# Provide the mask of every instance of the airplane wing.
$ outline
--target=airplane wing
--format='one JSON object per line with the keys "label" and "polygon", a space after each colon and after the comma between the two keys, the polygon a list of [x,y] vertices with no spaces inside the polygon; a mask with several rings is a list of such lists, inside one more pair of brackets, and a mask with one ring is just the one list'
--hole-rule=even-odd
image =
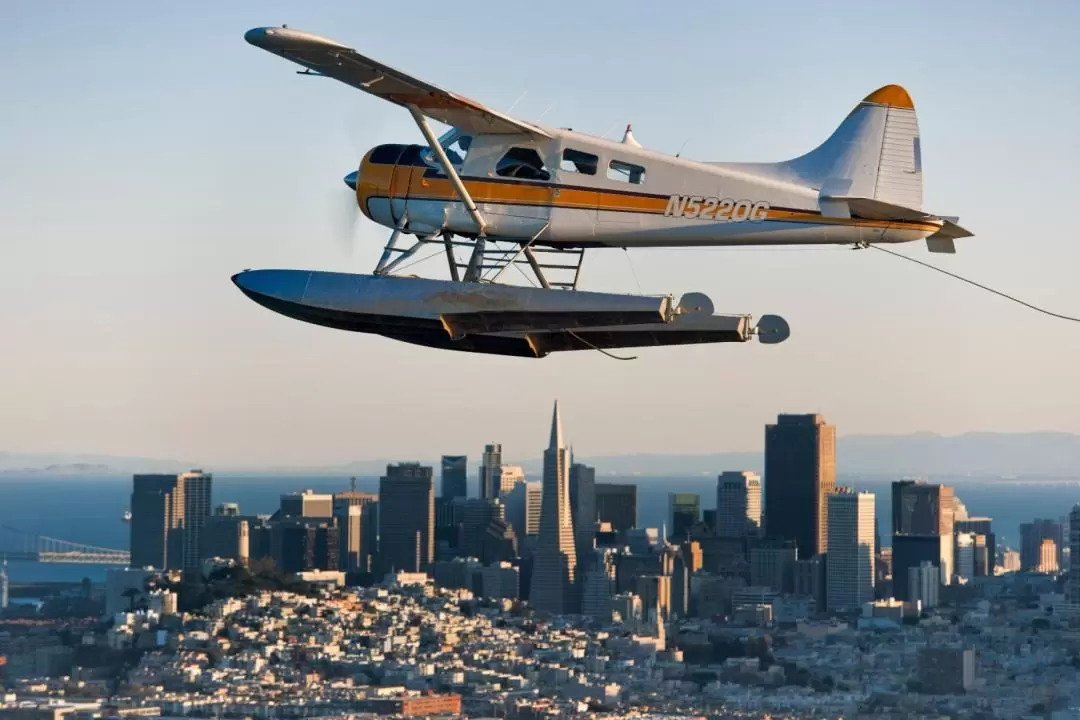
{"label": "airplane wing", "polygon": [[551,136],[538,127],[502,114],[475,101],[439,88],[375,61],[340,43],[306,32],[285,27],[266,27],[249,30],[244,39],[251,44],[308,68],[313,73],[335,79],[380,98],[402,106],[414,105],[426,116],[469,133],[526,134],[547,138]]}

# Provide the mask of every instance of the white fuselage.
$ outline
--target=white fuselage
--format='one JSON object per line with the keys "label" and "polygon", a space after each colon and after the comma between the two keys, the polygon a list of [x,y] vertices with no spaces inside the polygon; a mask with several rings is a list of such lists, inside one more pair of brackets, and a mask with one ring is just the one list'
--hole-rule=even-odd
{"label": "white fuselage", "polygon": [[[633,247],[802,244],[845,244],[912,241],[932,235],[941,225],[933,220],[901,221],[823,215],[819,199],[821,188],[803,184],[787,164],[701,163],[567,130],[546,129],[552,139],[535,139],[527,136],[479,135],[471,139],[464,162],[454,165],[487,225],[488,238],[537,242],[542,245]],[[362,209],[373,220],[393,229],[407,213],[406,231],[427,234],[445,231],[474,237],[480,229],[444,174],[431,166],[372,164],[370,152],[361,167],[357,195]]]}

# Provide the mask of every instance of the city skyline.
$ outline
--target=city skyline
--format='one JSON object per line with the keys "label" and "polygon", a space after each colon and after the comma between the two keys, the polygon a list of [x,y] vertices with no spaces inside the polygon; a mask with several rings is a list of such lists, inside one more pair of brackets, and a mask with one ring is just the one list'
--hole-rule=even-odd
{"label": "city skyline", "polygon": [[[1080,386],[1072,380],[1080,336],[1046,318],[877,252],[818,250],[588,252],[584,266],[591,288],[616,292],[708,293],[722,312],[785,315],[793,329],[784,345],[641,349],[633,362],[616,362],[592,351],[533,362],[448,353],[294,323],[252,306],[228,279],[246,267],[294,267],[357,272],[373,266],[387,236],[363,219],[345,247],[340,226],[341,179],[375,143],[420,140],[407,115],[354,91],[297,76],[243,42],[243,32],[265,20],[325,33],[389,63],[505,111],[536,117],[609,137],[629,122],[644,146],[697,159],[781,159],[811,149],[865,94],[891,81],[907,86],[919,111],[928,209],[956,212],[977,235],[958,255],[934,261],[1040,305],[1075,314],[1074,269],[1080,250],[1051,218],[1012,209],[1069,205],[1076,184],[1068,169],[1080,163],[1068,121],[1080,103],[1071,72],[1080,57],[1070,34],[1080,11],[1073,3],[1028,7],[846,4],[842,23],[827,22],[816,8],[776,4],[773,51],[762,57],[753,34],[735,34],[724,48],[733,56],[758,57],[724,96],[700,92],[687,69],[714,63],[709,27],[680,22],[644,3],[603,4],[583,9],[584,22],[601,24],[644,51],[597,62],[592,49],[566,40],[560,13],[540,13],[536,30],[554,38],[558,62],[589,71],[568,80],[543,55],[520,53],[513,62],[478,72],[475,56],[428,47],[403,48],[396,37],[365,28],[410,26],[416,13],[405,7],[213,6],[213,10],[77,6],[60,11],[38,3],[16,2],[7,16],[13,31],[0,56],[6,67],[35,66],[36,73],[10,75],[0,153],[10,160],[4,182],[5,263],[0,263],[0,304],[17,309],[0,320],[7,381],[0,433],[8,452],[58,451],[175,458],[216,467],[243,462],[295,465],[346,461],[381,450],[393,458],[417,455],[417,438],[440,437],[446,448],[473,447],[474,429],[497,418],[511,428],[500,439],[506,449],[530,447],[524,408],[547,404],[555,390],[577,423],[573,443],[602,456],[644,446],[659,452],[705,452],[722,436],[725,449],[757,448],[759,425],[786,408],[823,413],[838,425],[870,433],[1058,430],[1080,433]],[[876,34],[851,31],[883,25],[923,38],[937,52],[880,54]],[[503,5],[465,5],[481,36],[502,37],[514,13]],[[166,25],[199,50],[160,54],[156,39]],[[57,167],[68,177],[93,178],[55,208]],[[476,392],[494,377],[514,377],[513,394]],[[999,339],[1021,328],[1040,338],[1037,349]],[[400,399],[403,385],[412,397],[433,399],[423,413]],[[677,431],[641,421],[645,416],[678,418]],[[288,114],[267,113],[268,97],[290,104]],[[712,6],[699,2],[686,12],[708,14]],[[406,381],[379,382],[391,369]],[[132,57],[148,57],[132,77]],[[926,259],[924,248],[903,251]]]}

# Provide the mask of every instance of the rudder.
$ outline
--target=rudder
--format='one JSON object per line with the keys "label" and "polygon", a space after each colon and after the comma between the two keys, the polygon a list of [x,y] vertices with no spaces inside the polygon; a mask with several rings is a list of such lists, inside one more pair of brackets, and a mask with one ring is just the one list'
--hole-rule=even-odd
{"label": "rudder", "polygon": [[920,211],[923,203],[921,153],[918,123],[914,105],[908,92],[899,85],[887,85],[873,92],[857,105],[828,139],[817,148],[802,156],[780,164],[789,172],[793,172],[803,182],[820,190],[822,195],[864,197]]}

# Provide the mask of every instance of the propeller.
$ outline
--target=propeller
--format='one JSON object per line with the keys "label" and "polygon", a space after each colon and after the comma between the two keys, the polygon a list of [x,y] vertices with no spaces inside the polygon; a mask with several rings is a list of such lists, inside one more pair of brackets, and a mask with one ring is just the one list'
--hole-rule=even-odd
{"label": "propeller", "polygon": [[[344,176],[343,181],[335,183],[336,187],[330,199],[329,223],[336,243],[344,255],[350,258],[355,257],[358,244],[361,212],[357,204],[356,189],[359,162],[367,148],[361,140],[358,130],[359,106],[345,114],[345,133],[348,138],[350,152],[348,160],[353,169]],[[378,137],[380,128],[376,126],[371,137]],[[368,116],[368,132],[372,131],[370,116]]]}

